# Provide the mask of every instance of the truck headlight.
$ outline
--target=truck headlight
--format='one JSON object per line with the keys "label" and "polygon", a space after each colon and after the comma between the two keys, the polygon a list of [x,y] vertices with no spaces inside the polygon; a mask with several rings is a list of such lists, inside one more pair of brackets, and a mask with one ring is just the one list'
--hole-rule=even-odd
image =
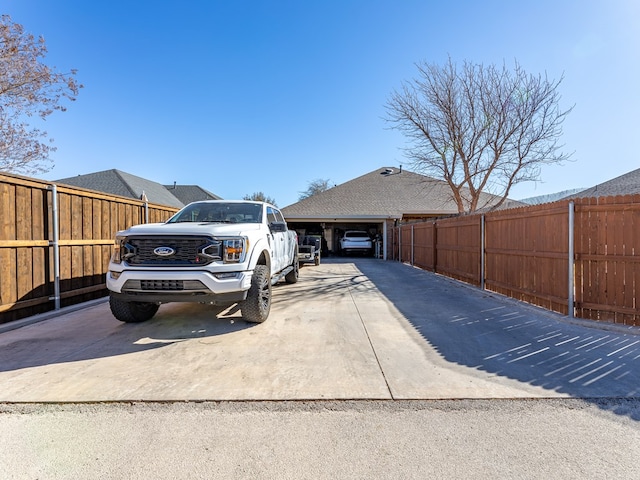
{"label": "truck headlight", "polygon": [[114,250],[111,257],[111,262],[113,263],[120,264],[122,261],[122,251],[124,247],[124,244],[127,238],[123,236],[116,236],[114,244]]}
{"label": "truck headlight", "polygon": [[126,260],[131,256],[135,255],[135,248],[131,245],[127,243],[127,237],[123,236],[117,235],[115,239],[114,246],[114,250],[111,259],[113,263],[119,264]]}
{"label": "truck headlight", "polygon": [[223,259],[224,263],[239,263],[244,261],[247,249],[248,249],[248,240],[244,238],[231,238],[223,240]]}

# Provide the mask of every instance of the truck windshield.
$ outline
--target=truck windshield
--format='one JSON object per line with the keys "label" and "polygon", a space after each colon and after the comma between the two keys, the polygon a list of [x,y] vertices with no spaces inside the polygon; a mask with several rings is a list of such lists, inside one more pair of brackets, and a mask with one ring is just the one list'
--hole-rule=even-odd
{"label": "truck windshield", "polygon": [[168,223],[197,222],[226,223],[261,223],[262,219],[262,205],[255,203],[196,202],[189,205],[177,213],[166,222]]}

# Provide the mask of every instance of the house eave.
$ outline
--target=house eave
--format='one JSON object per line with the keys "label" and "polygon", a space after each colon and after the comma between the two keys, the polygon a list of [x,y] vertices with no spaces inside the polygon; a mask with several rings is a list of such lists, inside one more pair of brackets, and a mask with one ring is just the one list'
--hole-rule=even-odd
{"label": "house eave", "polygon": [[289,215],[285,214],[285,217],[288,222],[335,222],[340,221],[344,222],[375,221],[394,220],[402,218],[402,214],[374,215],[330,215],[326,216],[312,215]]}

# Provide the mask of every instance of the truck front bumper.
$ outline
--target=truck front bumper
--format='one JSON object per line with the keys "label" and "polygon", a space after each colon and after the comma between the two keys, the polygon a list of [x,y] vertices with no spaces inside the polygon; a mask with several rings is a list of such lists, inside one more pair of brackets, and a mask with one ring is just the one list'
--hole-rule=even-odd
{"label": "truck front bumper", "polygon": [[123,300],[130,301],[162,303],[179,302],[196,302],[220,304],[226,304],[235,303],[246,299],[247,292],[251,284],[252,272],[231,272],[214,274],[206,271],[193,272],[189,271],[183,271],[159,272],[147,270],[125,270],[121,272],[109,271],[106,277],[107,287],[111,294]]}

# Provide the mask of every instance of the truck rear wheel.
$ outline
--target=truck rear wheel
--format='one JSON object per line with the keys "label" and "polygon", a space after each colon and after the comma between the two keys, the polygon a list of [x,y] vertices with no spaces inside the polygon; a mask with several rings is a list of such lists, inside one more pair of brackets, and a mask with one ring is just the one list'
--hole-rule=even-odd
{"label": "truck rear wheel", "polygon": [[261,323],[265,321],[269,315],[271,302],[271,282],[269,268],[265,265],[256,265],[251,281],[251,285],[246,298],[240,305],[242,317],[248,322],[257,323]]}
{"label": "truck rear wheel", "polygon": [[137,323],[146,321],[152,318],[159,309],[159,305],[154,303],[142,302],[129,302],[121,300],[110,295],[109,302],[111,311],[115,318],[122,322],[131,323]]}
{"label": "truck rear wheel", "polygon": [[287,274],[285,275],[285,279],[286,283],[290,284],[294,284],[298,281],[299,273],[299,268],[300,266],[298,260],[297,250],[296,250],[293,263],[292,264],[293,269]]}

